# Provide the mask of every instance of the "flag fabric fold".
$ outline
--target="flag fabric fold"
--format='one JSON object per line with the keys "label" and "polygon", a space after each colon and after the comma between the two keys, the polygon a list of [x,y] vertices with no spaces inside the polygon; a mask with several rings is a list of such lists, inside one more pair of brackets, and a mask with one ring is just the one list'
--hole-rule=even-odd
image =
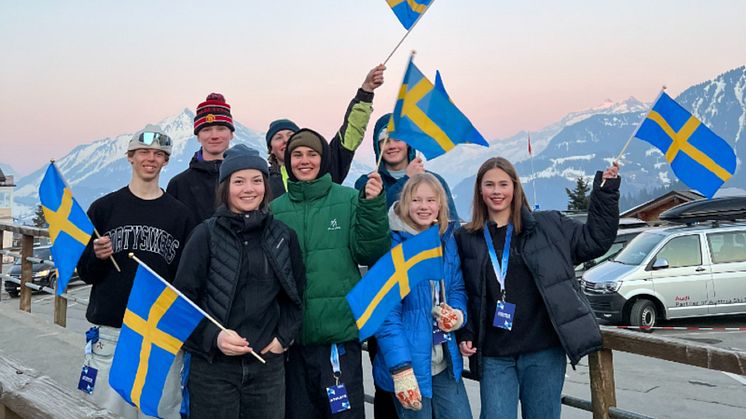
{"label": "flag fabric fold", "polygon": [[737,163],[735,152],[728,142],[717,135],[667,94],[663,92],[650,111],[634,136],[649,143],[661,150],[675,175],[690,188],[695,189],[708,198],[712,198],[720,187],[732,177],[735,172]]}
{"label": "flag fabric fold", "polygon": [[149,270],[140,265],[137,270],[125,313],[119,339],[116,347],[109,378],[109,385],[128,402],[137,407],[147,415],[158,416],[158,407],[169,370],[180,348],[204,316],[185,299]]}
{"label": "flag fabric fold", "polygon": [[70,189],[65,183],[54,163],[50,163],[39,187],[39,195],[42,208],[45,218],[49,226],[49,236],[52,243],[51,250],[53,261],[57,270],[57,295],[61,295],[66,288],[79,260],[89,241],[94,230],[92,223],[85,212],[73,197]]}
{"label": "flag fabric fold", "polygon": [[391,119],[388,126],[390,136],[407,143],[424,154],[426,158],[433,159],[453,149],[458,144],[469,143],[478,144],[486,147],[490,146],[468,119],[456,106],[450,98],[446,91],[439,73],[436,73],[436,80],[435,85],[429,81],[410,59]]}
{"label": "flag fabric fold", "polygon": [[363,341],[375,333],[396,303],[400,302],[409,292],[421,282],[427,280],[440,280],[443,276],[443,270],[442,251],[438,227],[437,225],[395,246],[374,265],[350,292],[346,298],[356,321],[359,331],[359,339]]}
{"label": "flag fabric fold", "polygon": [[386,0],[388,5],[389,5],[396,16],[405,29],[409,30],[421,15],[423,15],[433,0]]}

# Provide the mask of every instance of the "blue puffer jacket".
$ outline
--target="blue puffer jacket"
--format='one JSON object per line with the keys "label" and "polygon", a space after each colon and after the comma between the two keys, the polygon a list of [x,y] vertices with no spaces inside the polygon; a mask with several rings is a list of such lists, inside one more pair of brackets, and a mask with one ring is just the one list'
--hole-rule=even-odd
{"label": "blue puffer jacket", "polygon": [[[432,380],[431,371],[433,318],[431,312],[433,301],[430,281],[425,281],[412,289],[409,295],[399,304],[395,306],[376,334],[379,350],[373,362],[373,374],[376,385],[389,392],[395,391],[390,368],[411,364],[413,368],[423,397],[432,398]],[[464,324],[466,324],[466,297],[457,248],[453,234],[457,223],[451,223],[442,237],[444,252],[444,271],[447,303],[464,314]],[[448,369],[457,382],[462,378],[463,360],[457,346],[455,335],[451,333],[452,339],[445,346],[444,356],[448,365]],[[392,247],[413,236],[412,230],[397,218],[393,205],[388,215],[392,230]],[[396,230],[403,227],[410,231]]]}

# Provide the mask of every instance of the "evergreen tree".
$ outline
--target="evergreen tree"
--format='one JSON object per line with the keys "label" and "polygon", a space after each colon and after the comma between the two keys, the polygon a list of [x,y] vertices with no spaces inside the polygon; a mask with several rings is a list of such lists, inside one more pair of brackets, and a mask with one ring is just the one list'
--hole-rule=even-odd
{"label": "evergreen tree", "polygon": [[568,211],[579,211],[583,212],[588,210],[589,206],[589,195],[590,187],[587,181],[581,176],[577,178],[575,189],[571,190],[565,187],[565,190],[569,199],[568,206]]}
{"label": "evergreen tree", "polygon": [[48,228],[48,224],[47,222],[41,205],[38,205],[35,211],[34,217],[33,217],[32,221],[34,226],[38,228]]}

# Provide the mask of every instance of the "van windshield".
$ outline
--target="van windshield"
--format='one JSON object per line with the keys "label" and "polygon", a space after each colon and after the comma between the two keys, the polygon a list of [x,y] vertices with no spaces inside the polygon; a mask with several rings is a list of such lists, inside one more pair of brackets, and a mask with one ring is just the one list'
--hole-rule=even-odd
{"label": "van windshield", "polygon": [[613,260],[620,263],[630,265],[639,265],[656,245],[666,236],[651,232],[643,232],[633,239]]}

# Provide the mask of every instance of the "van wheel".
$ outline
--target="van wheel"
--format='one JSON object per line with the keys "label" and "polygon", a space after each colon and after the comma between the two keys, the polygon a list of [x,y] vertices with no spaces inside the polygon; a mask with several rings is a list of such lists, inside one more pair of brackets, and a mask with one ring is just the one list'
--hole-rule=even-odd
{"label": "van wheel", "polygon": [[653,327],[655,326],[657,318],[657,314],[655,306],[653,302],[647,299],[639,299],[634,302],[630,311],[630,325],[634,326]]}

